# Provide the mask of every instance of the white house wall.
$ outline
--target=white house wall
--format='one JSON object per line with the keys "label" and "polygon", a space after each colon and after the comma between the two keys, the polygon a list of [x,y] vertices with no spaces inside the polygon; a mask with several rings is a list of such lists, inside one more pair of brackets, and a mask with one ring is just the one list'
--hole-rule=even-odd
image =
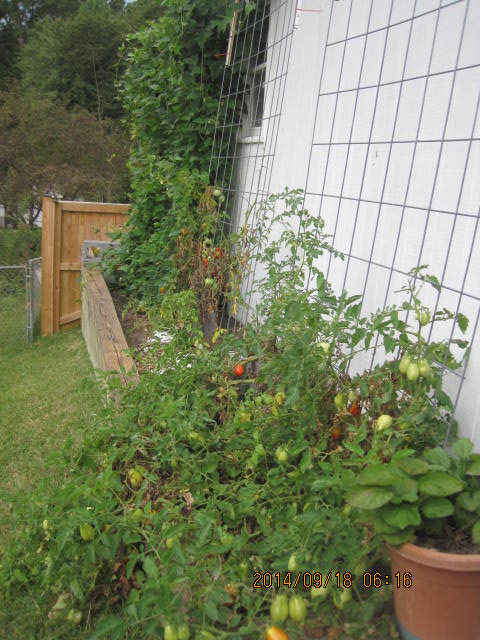
{"label": "white house wall", "polygon": [[[425,263],[442,284],[441,294],[424,288],[424,302],[434,309],[448,308],[471,319],[466,337],[472,341],[468,370],[447,375],[447,389],[458,406],[456,413],[461,433],[472,438],[480,451],[480,398],[477,387],[480,376],[480,338],[474,335],[479,316],[480,280],[479,206],[480,202],[480,123],[478,118],[480,79],[480,0],[392,0],[305,0],[298,2],[285,86],[278,82],[267,87],[266,113],[273,111],[273,93],[282,91],[282,104],[277,118],[264,120],[261,144],[242,144],[237,180],[244,188],[243,203],[264,192],[277,194],[286,187],[306,189],[305,208],[323,217],[335,247],[346,254],[345,262],[324,257],[321,265],[337,290],[363,294],[365,313],[405,299],[397,292],[406,282],[406,271]],[[434,325],[431,338],[463,338],[453,322]],[[278,40],[278,22],[271,22],[270,44]],[[268,63],[270,75],[279,49],[272,47]],[[284,2],[272,0],[272,12]]]}

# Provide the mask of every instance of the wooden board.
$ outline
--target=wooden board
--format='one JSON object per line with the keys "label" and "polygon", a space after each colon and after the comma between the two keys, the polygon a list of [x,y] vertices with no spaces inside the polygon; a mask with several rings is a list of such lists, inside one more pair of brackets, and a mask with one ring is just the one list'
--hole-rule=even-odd
{"label": "wooden board", "polygon": [[82,314],[81,321],[82,331],[93,366],[118,377],[124,386],[130,380],[138,381],[138,376],[135,372],[134,360],[126,353],[129,349],[108,288],[100,271],[93,269],[84,269],[82,271]]}

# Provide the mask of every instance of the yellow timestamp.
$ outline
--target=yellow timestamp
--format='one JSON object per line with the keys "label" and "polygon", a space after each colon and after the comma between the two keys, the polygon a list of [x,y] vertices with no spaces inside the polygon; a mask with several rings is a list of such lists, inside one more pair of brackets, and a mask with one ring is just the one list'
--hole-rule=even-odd
{"label": "yellow timestamp", "polygon": [[413,573],[408,571],[402,572],[397,572],[393,574],[367,571],[363,573],[363,586],[366,590],[371,588],[378,589],[384,586],[391,586],[398,589],[403,588],[408,589],[413,586]]}

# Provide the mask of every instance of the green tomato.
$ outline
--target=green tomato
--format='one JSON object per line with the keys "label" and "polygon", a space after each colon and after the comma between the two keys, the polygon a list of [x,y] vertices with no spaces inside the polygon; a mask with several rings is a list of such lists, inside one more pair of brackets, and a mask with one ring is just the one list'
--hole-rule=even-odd
{"label": "green tomato", "polygon": [[317,344],[323,351],[326,354],[328,354],[330,349],[330,344],[327,342],[321,342]]}
{"label": "green tomato", "polygon": [[377,420],[377,431],[383,431],[391,427],[393,423],[392,417],[390,415],[386,414],[381,414]]}
{"label": "green tomato", "polygon": [[260,456],[261,456],[265,455],[265,451],[264,446],[260,443],[255,446],[255,453]]}
{"label": "green tomato", "polygon": [[213,195],[216,198],[218,198],[221,194],[220,188],[219,190],[218,188],[214,190]]}
{"label": "green tomato", "polygon": [[180,624],[177,630],[177,634],[178,640],[189,640],[190,636],[190,630],[188,625],[186,624]]}
{"label": "green tomato", "polygon": [[88,542],[92,541],[94,539],[95,533],[94,529],[93,528],[90,524],[83,524],[79,526],[80,535],[83,541]]}
{"label": "green tomato", "polygon": [[135,521],[140,522],[144,515],[143,511],[141,508],[137,508],[131,513],[132,517]]}
{"label": "green tomato", "polygon": [[351,589],[347,589],[343,587],[339,588],[341,589],[336,589],[333,598],[334,605],[340,610],[342,610],[347,602],[351,600],[352,596],[351,593]]}
{"label": "green tomato", "polygon": [[408,368],[412,361],[411,357],[408,355],[404,355],[400,361],[399,368],[400,373],[405,374],[407,373]]}
{"label": "green tomato", "polygon": [[330,589],[330,585],[331,583],[330,581],[325,589],[323,586],[317,586],[319,587],[312,586],[310,591],[312,600],[313,599],[321,599],[323,600],[328,594]]}
{"label": "green tomato", "polygon": [[288,451],[283,447],[279,446],[276,450],[275,455],[276,459],[281,463],[287,462],[289,456],[288,455]]}
{"label": "green tomato", "polygon": [[206,288],[212,288],[214,284],[214,282],[213,278],[209,277],[206,277],[208,278],[205,278],[204,284]]}
{"label": "green tomato", "polygon": [[307,609],[304,601],[302,597],[298,595],[295,595],[290,598],[289,605],[289,614],[291,619],[295,622],[302,622],[306,620],[307,614]]}
{"label": "green tomato", "polygon": [[177,632],[174,626],[170,625],[166,625],[164,628],[164,640],[178,640],[178,637]]}
{"label": "green tomato", "polygon": [[430,376],[431,370],[430,364],[426,358],[420,358],[418,362],[419,374],[420,376],[426,378]]}
{"label": "green tomato", "polygon": [[238,574],[240,578],[240,579],[245,580],[247,579],[249,566],[247,562],[243,561],[238,564]]}
{"label": "green tomato", "polygon": [[340,392],[338,393],[337,393],[334,399],[334,404],[337,409],[340,409],[346,406],[346,401],[345,394],[344,394]]}
{"label": "green tomato", "polygon": [[348,401],[351,403],[355,402],[357,398],[358,394],[357,392],[353,390],[349,390],[348,395]]}
{"label": "green tomato", "polygon": [[406,375],[408,380],[413,382],[417,380],[419,376],[419,368],[417,364],[418,363],[412,362],[408,367]]}
{"label": "green tomato", "polygon": [[128,475],[129,481],[131,486],[135,489],[139,487],[142,481],[142,474],[136,469],[129,469],[128,471]]}
{"label": "green tomato", "polygon": [[354,576],[358,577],[361,576],[365,573],[367,566],[367,564],[365,560],[359,560],[355,566],[354,565],[353,572]]}
{"label": "green tomato", "polygon": [[233,534],[229,533],[225,533],[221,536],[220,541],[220,543],[224,546],[226,546],[231,547],[233,544],[235,540],[235,536]]}
{"label": "green tomato", "polygon": [[172,549],[174,546],[177,540],[177,537],[167,537],[166,541],[165,542],[167,549]]}
{"label": "green tomato", "polygon": [[425,310],[421,312],[417,310],[415,315],[421,326],[424,326],[430,322],[431,316],[429,310]]}
{"label": "green tomato", "polygon": [[345,504],[341,512],[344,517],[348,518],[351,514],[352,510],[352,506],[349,504]]}
{"label": "green tomato", "polygon": [[289,604],[287,596],[284,594],[278,594],[273,600],[270,609],[270,616],[272,621],[276,623],[282,623],[288,618],[289,612]]}
{"label": "green tomato", "polygon": [[298,564],[296,560],[296,555],[294,554],[292,554],[289,559],[288,564],[288,571],[290,571],[292,572],[297,570],[299,565]]}

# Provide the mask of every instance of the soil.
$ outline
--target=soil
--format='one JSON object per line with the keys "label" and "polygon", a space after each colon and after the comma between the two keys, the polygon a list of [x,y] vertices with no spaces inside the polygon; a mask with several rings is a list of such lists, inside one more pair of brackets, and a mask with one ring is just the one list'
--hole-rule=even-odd
{"label": "soil", "polygon": [[459,554],[480,554],[480,545],[473,544],[470,532],[466,532],[455,529],[446,525],[446,535],[441,538],[422,536],[418,536],[415,540],[415,544],[422,547],[435,550],[446,553]]}
{"label": "soil", "polygon": [[135,312],[128,308],[128,298],[123,294],[115,290],[110,289],[110,293],[121,325],[128,345],[136,350],[140,347],[144,347],[149,338],[152,336],[153,330],[146,316]]}

